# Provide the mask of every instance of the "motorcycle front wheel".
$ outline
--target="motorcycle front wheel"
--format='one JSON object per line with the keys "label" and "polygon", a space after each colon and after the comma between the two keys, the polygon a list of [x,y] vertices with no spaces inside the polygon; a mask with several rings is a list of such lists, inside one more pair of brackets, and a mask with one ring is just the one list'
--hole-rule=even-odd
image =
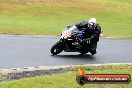
{"label": "motorcycle front wheel", "polygon": [[62,42],[59,41],[57,42],[52,46],[51,51],[50,49],[51,54],[56,55],[62,52],[63,51],[63,47],[64,47]]}

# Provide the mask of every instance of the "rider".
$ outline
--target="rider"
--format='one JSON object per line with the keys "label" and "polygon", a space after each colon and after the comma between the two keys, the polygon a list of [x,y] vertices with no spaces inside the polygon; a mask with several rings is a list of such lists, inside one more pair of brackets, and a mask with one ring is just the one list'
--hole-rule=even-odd
{"label": "rider", "polygon": [[95,54],[96,53],[97,43],[99,40],[100,35],[101,31],[101,27],[100,26],[97,22],[95,18],[92,18],[88,21],[84,21],[80,23],[75,24],[76,26],[79,30],[83,30],[84,33],[82,42],[87,42],[89,39],[91,47],[90,53],[92,54]]}

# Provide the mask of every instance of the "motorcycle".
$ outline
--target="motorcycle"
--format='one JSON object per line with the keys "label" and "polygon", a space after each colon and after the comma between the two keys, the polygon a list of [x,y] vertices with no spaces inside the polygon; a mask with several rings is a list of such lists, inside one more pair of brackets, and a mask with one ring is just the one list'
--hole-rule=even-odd
{"label": "motorcycle", "polygon": [[62,31],[61,35],[60,40],[53,45],[50,51],[52,55],[56,55],[62,52],[62,51],[69,52],[78,52],[82,54],[85,54],[89,52],[93,55],[96,53],[91,53],[93,52],[89,50],[91,50],[90,40],[89,37],[86,41],[85,39],[86,42],[83,42],[83,34],[84,34],[83,30],[80,30],[74,25],[70,26],[69,26]]}

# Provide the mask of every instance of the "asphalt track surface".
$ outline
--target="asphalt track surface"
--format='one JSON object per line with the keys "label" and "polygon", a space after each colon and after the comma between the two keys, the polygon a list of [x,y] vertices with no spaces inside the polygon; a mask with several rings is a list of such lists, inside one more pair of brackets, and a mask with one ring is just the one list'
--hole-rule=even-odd
{"label": "asphalt track surface", "polygon": [[132,63],[132,40],[127,40],[129,39],[124,40],[118,39],[100,39],[100,42],[98,43],[97,54],[93,56],[90,54],[89,53],[86,55],[81,56],[78,52],[63,52],[60,54],[56,56],[52,56],[50,52],[50,49],[53,44],[60,39],[58,38],[60,37],[44,36],[34,36],[12,35],[0,35],[0,69],[13,68],[34,67],[32,66],[51,66],[70,65],[74,65],[95,64],[114,63]]}

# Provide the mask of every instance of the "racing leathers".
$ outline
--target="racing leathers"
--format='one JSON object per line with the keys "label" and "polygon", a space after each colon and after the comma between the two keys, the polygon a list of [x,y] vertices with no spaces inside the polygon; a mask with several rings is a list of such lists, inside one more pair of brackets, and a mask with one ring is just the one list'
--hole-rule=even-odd
{"label": "racing leathers", "polygon": [[90,52],[91,54],[95,54],[96,53],[97,43],[99,40],[100,35],[101,31],[101,28],[99,24],[94,25],[94,27],[91,27],[88,22],[84,21],[83,22],[75,24],[78,29],[83,31],[84,32],[82,41],[85,42],[88,40],[90,41],[91,48]]}

